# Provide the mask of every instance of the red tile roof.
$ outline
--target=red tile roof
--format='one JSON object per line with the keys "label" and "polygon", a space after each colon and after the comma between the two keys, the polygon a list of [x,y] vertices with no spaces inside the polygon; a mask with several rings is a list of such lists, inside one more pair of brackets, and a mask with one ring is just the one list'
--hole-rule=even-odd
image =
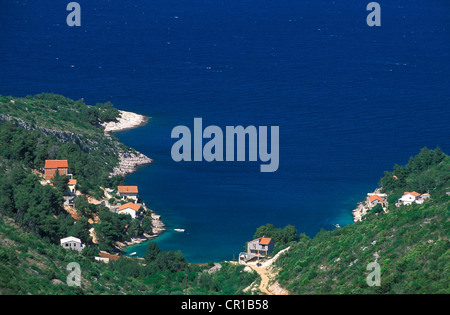
{"label": "red tile roof", "polygon": [[264,236],[259,238],[258,238],[251,241],[251,242],[258,241],[259,241],[260,246],[261,245],[267,245],[273,240],[270,238],[268,238]]}
{"label": "red tile roof", "polygon": [[260,245],[268,245],[271,241],[273,239],[265,237],[261,237],[261,238],[259,242]]}
{"label": "red tile roof", "polygon": [[46,159],[44,168],[48,169],[63,168],[68,168],[68,161],[66,160],[47,160]]}
{"label": "red tile roof", "polygon": [[383,200],[380,196],[376,195],[373,195],[369,197],[369,201],[371,202],[377,199],[381,201],[383,201]]}
{"label": "red tile roof", "polygon": [[127,208],[130,208],[136,211],[138,211],[140,209],[140,205],[135,204],[135,203],[130,202],[125,204],[124,204],[120,206],[119,207],[118,209],[119,211]]}
{"label": "red tile roof", "polygon": [[133,193],[137,194],[138,192],[138,187],[136,186],[118,186],[118,192],[121,193]]}

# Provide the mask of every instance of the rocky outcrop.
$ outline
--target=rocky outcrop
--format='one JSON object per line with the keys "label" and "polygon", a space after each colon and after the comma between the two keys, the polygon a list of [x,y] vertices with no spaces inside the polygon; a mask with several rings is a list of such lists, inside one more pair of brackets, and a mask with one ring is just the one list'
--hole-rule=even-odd
{"label": "rocky outcrop", "polygon": [[152,218],[152,231],[154,235],[158,235],[165,231],[166,230],[165,225],[160,219],[160,215],[155,214],[153,210],[151,210],[152,212],[151,216]]}
{"label": "rocky outcrop", "polygon": [[143,125],[148,121],[149,117],[148,117],[131,112],[125,111],[120,110],[120,116],[117,121],[113,121],[105,123],[101,123],[101,126],[103,126],[105,132],[113,132],[120,131],[128,129],[136,128]]}
{"label": "rocky outcrop", "polygon": [[110,176],[111,177],[116,175],[120,175],[124,176],[134,172],[138,166],[151,163],[153,160],[141,153],[137,151],[131,151],[129,152],[119,152],[119,162],[114,168]]}
{"label": "rocky outcrop", "polygon": [[[126,152],[123,150],[118,151],[119,162],[114,168],[110,175],[110,177],[117,175],[125,176],[126,175],[134,172],[138,166],[151,163],[152,159],[143,154],[139,152],[134,150],[130,150]],[[138,114],[132,112],[124,111],[120,110],[120,116],[115,122],[101,123],[101,126],[103,126],[105,134],[108,136],[110,132],[114,132],[121,131],[129,129],[136,128],[143,125],[148,121],[149,117]]]}

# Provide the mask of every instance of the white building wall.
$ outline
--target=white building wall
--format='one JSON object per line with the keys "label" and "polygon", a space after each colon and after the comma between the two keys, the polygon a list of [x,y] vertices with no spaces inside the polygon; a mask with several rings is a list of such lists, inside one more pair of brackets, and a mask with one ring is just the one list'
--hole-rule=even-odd
{"label": "white building wall", "polygon": [[118,212],[120,214],[127,214],[131,215],[131,216],[134,220],[136,217],[136,211],[130,208],[125,208],[127,209],[123,209]]}

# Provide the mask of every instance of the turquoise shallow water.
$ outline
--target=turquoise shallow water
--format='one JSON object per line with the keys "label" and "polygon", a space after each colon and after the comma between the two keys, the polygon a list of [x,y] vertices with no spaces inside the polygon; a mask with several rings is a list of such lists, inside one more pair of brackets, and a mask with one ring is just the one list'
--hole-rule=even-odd
{"label": "turquoise shallow water", "polygon": [[[150,1],[79,1],[82,9],[82,27],[70,28],[65,23],[67,13],[64,6],[45,1],[11,1],[0,4],[0,62],[0,94],[22,96],[44,92],[58,93],[74,99],[84,98],[87,104],[110,101],[118,108],[136,112],[152,117],[146,126],[116,134],[123,142],[154,159],[154,164],[144,166],[126,178],[127,183],[139,186],[141,198],[162,217],[169,230],[156,240],[162,249],[181,250],[189,262],[204,262],[231,259],[240,252],[259,226],[271,223],[281,227],[292,223],[301,232],[313,237],[321,228],[333,229],[335,224],[345,225],[352,222],[351,211],[367,192],[375,188],[384,170],[391,170],[395,163],[404,164],[424,146],[450,152],[449,124],[450,80],[449,5],[444,1],[406,0],[382,4],[382,27],[370,28],[365,24],[367,3],[359,1],[201,1],[162,0]],[[193,126],[194,117],[202,117],[204,125],[280,126],[280,167],[276,173],[259,173],[259,163],[216,162],[176,163],[170,157],[172,129],[178,125]],[[142,253],[146,245],[129,249]],[[186,233],[173,232],[174,228],[186,228]]]}

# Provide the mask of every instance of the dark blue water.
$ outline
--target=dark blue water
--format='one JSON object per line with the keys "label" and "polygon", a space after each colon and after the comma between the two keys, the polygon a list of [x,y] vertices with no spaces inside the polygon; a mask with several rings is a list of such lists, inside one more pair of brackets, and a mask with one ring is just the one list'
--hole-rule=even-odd
{"label": "dark blue water", "polygon": [[[169,230],[156,240],[162,249],[181,250],[189,262],[215,261],[235,258],[259,226],[271,223],[281,228],[291,223],[301,232],[313,237],[321,228],[332,229],[334,224],[346,225],[352,222],[351,210],[368,192],[375,188],[384,170],[391,170],[394,163],[404,164],[424,146],[450,152],[450,78],[450,6],[448,1],[407,0],[381,3],[383,26],[370,28],[366,23],[368,1],[286,1],[145,0],[127,1],[110,0],[80,1],[82,26],[70,28],[66,24],[66,1],[5,1],[0,4],[0,94],[22,96],[44,92],[58,93],[74,99],[84,98],[87,104],[110,101],[119,108],[153,117],[145,127],[116,134],[122,141],[154,159],[154,163],[143,167],[126,179],[128,184],[139,185],[140,194],[149,206],[161,215]],[[193,117],[203,117],[203,125],[280,126],[280,166],[276,173],[259,173],[259,163],[214,162],[210,163],[173,163],[170,154],[172,128],[178,125],[193,127]],[[143,245],[130,249],[141,254],[146,250]],[[175,233],[172,228],[186,228],[186,233]]]}

